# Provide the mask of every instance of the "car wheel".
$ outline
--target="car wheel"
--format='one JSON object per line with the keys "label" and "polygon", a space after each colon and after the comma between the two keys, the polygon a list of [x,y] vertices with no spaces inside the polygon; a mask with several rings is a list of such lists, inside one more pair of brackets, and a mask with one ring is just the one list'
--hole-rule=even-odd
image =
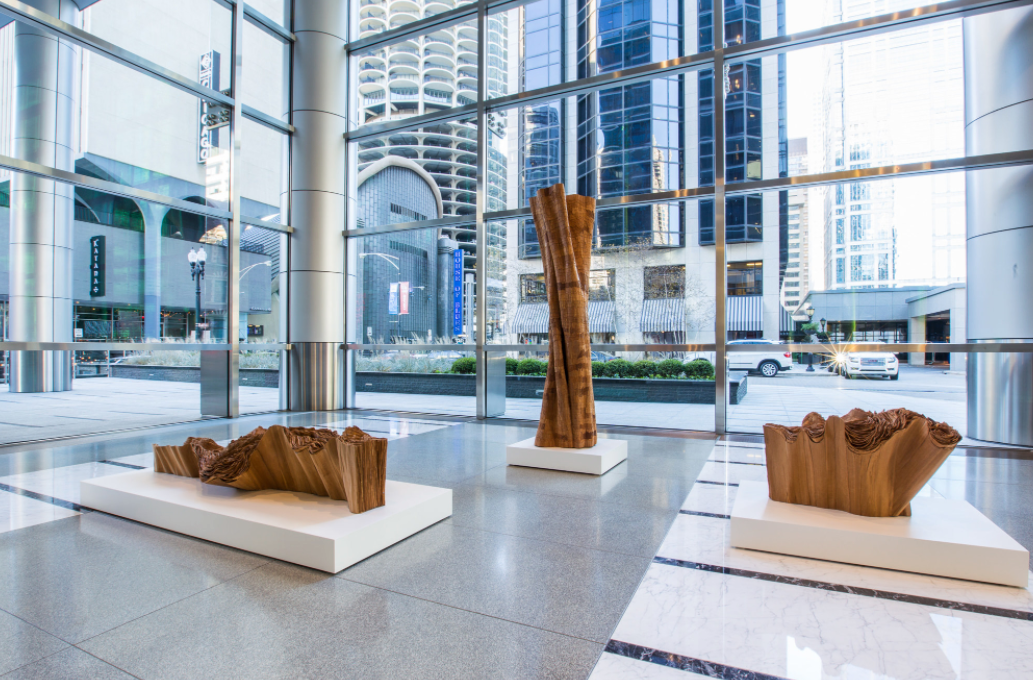
{"label": "car wheel", "polygon": [[895,381],[899,379],[899,372],[898,374],[894,374],[890,376],[890,379]]}
{"label": "car wheel", "polygon": [[765,377],[775,377],[779,371],[779,365],[773,361],[763,361],[758,367],[759,372]]}

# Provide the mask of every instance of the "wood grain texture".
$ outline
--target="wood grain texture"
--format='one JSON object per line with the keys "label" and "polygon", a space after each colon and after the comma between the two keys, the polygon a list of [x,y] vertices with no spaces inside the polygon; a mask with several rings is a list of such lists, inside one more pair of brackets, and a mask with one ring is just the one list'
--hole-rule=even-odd
{"label": "wood grain texture", "polygon": [[854,409],[843,417],[831,416],[826,420],[816,413],[808,414],[799,428],[767,423],[764,428],[769,494],[772,500],[839,510],[863,516],[880,517],[910,516],[910,501],[948,457],[961,438],[958,432],[945,423],[939,423],[907,409],[895,409],[877,413]]}
{"label": "wood grain texture", "polygon": [[566,196],[563,185],[559,184],[538,191],[537,196],[529,199],[542,254],[549,310],[549,356],[539,425],[535,441],[536,446],[574,448],[590,448],[596,444],[596,422],[592,382],[588,311],[589,273],[595,206],[595,199],[574,195]]}
{"label": "wood grain texture", "polygon": [[260,427],[223,447],[210,439],[189,437],[183,446],[154,446],[156,472],[199,478],[203,483],[247,490],[274,489],[312,494],[348,502],[350,511],[356,514],[385,505],[387,439],[373,437],[356,427],[348,427],[342,435],[327,429],[291,428],[275,425],[267,429]]}

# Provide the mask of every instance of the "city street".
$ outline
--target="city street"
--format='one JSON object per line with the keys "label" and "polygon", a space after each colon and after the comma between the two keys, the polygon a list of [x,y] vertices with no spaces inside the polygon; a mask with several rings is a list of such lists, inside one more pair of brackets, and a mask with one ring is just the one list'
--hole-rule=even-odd
{"label": "city street", "polygon": [[[729,431],[760,434],[766,422],[796,425],[812,410],[826,416],[845,413],[854,407],[872,410],[904,407],[948,423],[964,434],[966,419],[966,387],[964,374],[946,373],[942,368],[902,366],[899,381],[872,379],[848,380],[820,369],[808,374],[804,365],[769,379],[754,374],[748,377],[748,392],[742,404],[728,407]],[[199,418],[200,389],[198,384],[109,378],[78,379],[72,392],[43,394],[8,394],[6,386],[0,386],[0,444],[186,421]],[[598,401],[596,407],[599,424],[655,427],[706,431],[714,429],[713,405]],[[471,397],[360,392],[355,397],[359,408],[476,416],[475,400]],[[241,387],[240,395],[241,413],[267,412],[279,408],[276,389]],[[508,398],[504,418],[538,420],[540,400]]]}

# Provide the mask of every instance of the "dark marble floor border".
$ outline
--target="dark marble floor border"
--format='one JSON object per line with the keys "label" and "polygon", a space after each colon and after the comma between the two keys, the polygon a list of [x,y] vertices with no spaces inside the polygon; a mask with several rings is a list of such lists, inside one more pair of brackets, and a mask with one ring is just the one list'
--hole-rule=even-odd
{"label": "dark marble floor border", "polygon": [[733,487],[737,487],[740,485],[737,483],[731,483],[715,481],[698,479],[697,478],[696,483],[699,483],[715,485],[720,485]]}
{"label": "dark marble floor border", "polygon": [[679,513],[681,514],[706,517],[722,519],[730,519],[729,515],[715,513],[711,513],[699,511],[685,510],[680,510]]}
{"label": "dark marble floor border", "polygon": [[708,462],[728,464],[748,465],[755,466],[762,466],[766,467],[766,463],[746,462],[737,461],[721,460],[716,460],[712,459],[707,461]]}
{"label": "dark marble floor border", "polygon": [[611,639],[603,652],[695,673],[708,677],[726,680],[788,680],[780,676],[766,674],[655,649]]}
{"label": "dark marble floor border", "polygon": [[653,559],[653,563],[784,584],[882,599],[992,616],[1029,621],[1033,621],[1033,612],[979,605],[940,599],[811,580],[766,573],[661,557],[657,556]]}
{"label": "dark marble floor border", "polygon": [[136,470],[140,470],[147,469],[145,466],[141,466],[127,463],[109,460],[102,460],[98,462],[103,464],[127,468]]}
{"label": "dark marble floor border", "polygon": [[50,496],[0,483],[0,491],[5,491],[14,494],[55,505],[55,506],[83,513],[92,512],[92,510],[72,502],[56,498]]}

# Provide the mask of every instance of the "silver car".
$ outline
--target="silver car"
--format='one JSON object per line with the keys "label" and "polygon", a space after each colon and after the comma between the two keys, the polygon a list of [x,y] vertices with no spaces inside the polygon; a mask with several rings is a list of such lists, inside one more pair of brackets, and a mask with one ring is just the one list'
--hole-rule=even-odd
{"label": "silver car", "polygon": [[770,352],[735,352],[733,348],[738,345],[781,345],[776,341],[761,339],[747,339],[745,340],[736,340],[728,342],[728,365],[730,370],[741,370],[756,371],[765,377],[774,377],[781,371],[790,370],[792,366],[792,359],[790,353],[781,349],[772,348]]}

